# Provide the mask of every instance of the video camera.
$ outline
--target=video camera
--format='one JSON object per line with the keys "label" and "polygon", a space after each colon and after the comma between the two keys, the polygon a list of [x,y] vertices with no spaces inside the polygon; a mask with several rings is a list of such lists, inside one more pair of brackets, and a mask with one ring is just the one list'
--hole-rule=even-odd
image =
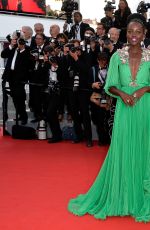
{"label": "video camera", "polygon": [[116,9],[116,6],[112,5],[115,4],[115,0],[109,1],[105,0],[106,4],[104,8],[104,11],[108,11]]}
{"label": "video camera", "polygon": [[62,4],[61,10],[67,12],[73,12],[74,10],[78,10],[78,3],[73,0],[64,0]]}
{"label": "video camera", "polygon": [[78,3],[73,0],[64,0],[62,4],[61,11],[64,11],[67,18],[67,22],[68,24],[72,23],[72,13],[74,10],[78,10]]}
{"label": "video camera", "polygon": [[143,14],[141,13],[146,13],[150,7],[150,3],[146,3],[143,1],[141,1],[138,6],[137,8],[137,12]]}

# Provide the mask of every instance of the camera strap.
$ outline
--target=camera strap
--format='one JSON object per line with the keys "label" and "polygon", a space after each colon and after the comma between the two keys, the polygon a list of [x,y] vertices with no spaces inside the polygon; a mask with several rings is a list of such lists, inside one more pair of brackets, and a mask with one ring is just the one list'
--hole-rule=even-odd
{"label": "camera strap", "polygon": [[75,38],[78,39],[79,39],[80,35],[79,36],[80,25],[79,24],[75,24]]}

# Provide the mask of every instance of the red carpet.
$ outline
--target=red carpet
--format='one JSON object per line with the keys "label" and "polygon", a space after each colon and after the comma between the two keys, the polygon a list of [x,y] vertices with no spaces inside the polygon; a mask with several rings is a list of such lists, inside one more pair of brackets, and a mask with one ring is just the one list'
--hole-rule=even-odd
{"label": "red carpet", "polygon": [[[22,0],[23,12],[33,12],[41,14],[45,13],[37,6],[37,4],[32,0]],[[17,10],[16,6],[17,4],[17,0],[8,0],[8,4],[9,8],[7,9],[15,11]]]}
{"label": "red carpet", "polygon": [[89,215],[81,217],[77,217],[71,214],[67,210],[67,204],[70,198],[75,196],[80,193],[86,192],[89,187],[92,183],[97,174],[106,155],[107,148],[99,147],[95,144],[93,148],[89,148],[85,147],[84,143],[80,144],[73,144],[69,142],[63,142],[59,144],[49,144],[45,141],[26,141],[14,140],[10,137],[0,137],[0,230],[95,230],[122,229],[137,230],[150,229],[150,224],[137,223],[130,217],[121,218],[117,217],[109,218],[104,221],[93,219],[95,218]]}

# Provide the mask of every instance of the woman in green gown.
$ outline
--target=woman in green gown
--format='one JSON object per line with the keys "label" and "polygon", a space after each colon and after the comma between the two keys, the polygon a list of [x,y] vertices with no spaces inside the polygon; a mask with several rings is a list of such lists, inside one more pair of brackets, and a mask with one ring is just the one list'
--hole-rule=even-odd
{"label": "woman in green gown", "polygon": [[112,138],[108,153],[101,169],[95,181],[87,193],[79,195],[78,197],[70,200],[68,206],[68,210],[76,215],[82,216],[87,213],[92,215],[96,218],[100,219],[104,219],[108,216],[132,216],[139,222],[143,221],[146,222],[150,221],[150,50],[141,47],[141,42],[144,38],[145,32],[144,21],[142,17],[138,18],[136,13],[136,17],[131,17],[127,27],[127,37],[129,45],[117,51],[111,58],[105,89],[108,94],[117,98],[117,102],[114,123]]}

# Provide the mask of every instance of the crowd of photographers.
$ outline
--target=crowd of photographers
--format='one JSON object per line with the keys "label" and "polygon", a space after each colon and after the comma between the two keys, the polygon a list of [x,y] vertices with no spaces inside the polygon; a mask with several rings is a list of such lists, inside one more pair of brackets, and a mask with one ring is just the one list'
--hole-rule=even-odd
{"label": "crowd of photographers", "polygon": [[[29,107],[34,115],[34,119],[30,122],[39,122],[43,119],[48,123],[52,133],[52,137],[47,142],[54,143],[62,141],[62,131],[60,127],[60,123],[63,119],[64,112],[67,110],[67,117],[68,121],[73,120],[75,135],[74,143],[78,143],[85,140],[87,148],[93,146],[92,139],[91,119],[96,127],[98,138],[98,144],[103,145],[108,144],[110,140],[115,106],[115,100],[109,97],[103,89],[107,75],[107,70],[109,65],[109,61],[113,53],[118,49],[122,48],[126,43],[126,19],[131,13],[126,0],[120,0],[118,10],[114,11],[111,3],[104,8],[106,16],[97,25],[96,31],[86,23],[82,22],[82,14],[77,11],[73,14],[74,18],[74,22],[69,31],[67,29],[68,23],[64,23],[63,33],[61,33],[58,25],[50,25],[50,37],[44,36],[44,26],[38,22],[34,26],[35,35],[33,37],[33,31],[31,27],[27,26],[23,26],[21,31],[16,31],[11,35],[6,36],[10,44],[1,52],[1,57],[7,59],[5,70],[3,76],[3,87],[8,81],[12,99],[22,125],[26,124],[28,120],[25,103],[26,99],[25,84],[29,83]],[[143,45],[148,46],[150,40],[146,37]],[[6,111],[5,118],[8,116]],[[5,102],[7,108],[7,99]]]}

